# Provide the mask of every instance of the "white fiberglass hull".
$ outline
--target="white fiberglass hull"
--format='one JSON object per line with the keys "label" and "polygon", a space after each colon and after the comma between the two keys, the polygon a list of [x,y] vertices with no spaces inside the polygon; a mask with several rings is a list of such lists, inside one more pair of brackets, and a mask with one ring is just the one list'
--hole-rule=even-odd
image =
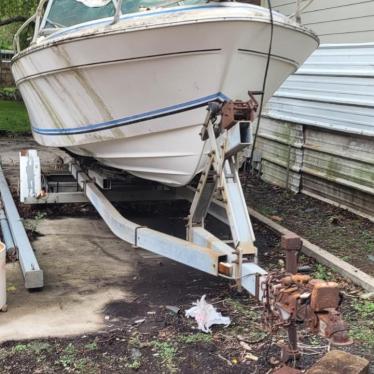
{"label": "white fiberglass hull", "polygon": [[[240,99],[247,100],[247,91],[262,91],[270,35],[269,12],[263,8],[239,3],[213,3],[197,6],[170,8],[123,16],[118,24],[110,26],[110,20],[93,22],[57,32],[16,56],[12,69],[28,110],[34,137],[41,145],[65,147],[78,154],[92,156],[104,164],[130,172],[140,177],[171,185],[186,185],[204,166],[206,150],[199,135],[206,113],[206,104],[213,100]],[[275,15],[274,40],[265,96],[265,103],[287,77],[297,69],[318,45],[316,38],[281,15]]]}

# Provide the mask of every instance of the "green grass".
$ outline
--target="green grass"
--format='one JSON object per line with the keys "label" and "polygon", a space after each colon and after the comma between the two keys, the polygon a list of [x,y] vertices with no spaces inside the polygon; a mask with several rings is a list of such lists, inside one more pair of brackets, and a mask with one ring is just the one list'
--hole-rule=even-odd
{"label": "green grass", "polygon": [[178,338],[180,339],[178,339],[181,343],[188,344],[207,343],[211,343],[212,341],[212,336],[211,334],[201,333],[197,333],[195,334],[183,335]]}
{"label": "green grass", "polygon": [[357,301],[353,306],[354,311],[355,309],[354,319],[350,323],[350,336],[355,340],[360,342],[364,345],[370,348],[374,348],[374,302],[370,301],[365,301],[361,302]]}
{"label": "green grass", "polygon": [[30,127],[27,112],[25,107],[23,103],[16,102],[12,101],[0,101],[0,133],[3,132],[20,135],[21,134],[30,133]]}
{"label": "green grass", "polygon": [[333,277],[331,272],[330,272],[328,268],[321,264],[317,264],[316,267],[316,269],[313,274],[313,278],[318,279],[320,279],[326,281],[332,280]]}
{"label": "green grass", "polygon": [[157,352],[160,356],[162,363],[166,368],[168,372],[173,374],[173,373],[177,372],[177,368],[175,360],[176,360],[177,349],[170,343],[165,341],[154,341],[153,343],[153,347],[155,348]]}

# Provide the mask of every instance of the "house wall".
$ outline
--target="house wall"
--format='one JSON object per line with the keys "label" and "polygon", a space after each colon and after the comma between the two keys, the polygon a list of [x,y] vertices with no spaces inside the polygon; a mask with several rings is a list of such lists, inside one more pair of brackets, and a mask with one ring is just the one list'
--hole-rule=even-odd
{"label": "house wall", "polygon": [[[321,39],[321,43],[365,43],[374,41],[374,1],[370,0],[314,0],[310,6],[302,13],[302,21],[303,24],[317,33]],[[295,10],[296,0],[271,0],[273,9],[287,15],[292,14]],[[263,0],[262,5],[267,7],[267,0]],[[303,0],[302,5],[307,0]]]}
{"label": "house wall", "polygon": [[[332,0],[315,0],[302,16],[302,22],[319,34],[322,44],[295,74],[291,75],[270,100],[264,109],[256,146],[256,160],[260,160],[261,175],[264,180],[296,192],[301,192],[342,207],[374,220],[374,22],[374,1]],[[274,8],[288,15],[295,10],[295,0],[271,0]]]}
{"label": "house wall", "polygon": [[357,44],[324,45],[320,46],[295,74],[289,77],[271,99],[266,108],[266,113],[271,118],[321,127],[354,134],[359,134],[374,137],[374,68],[374,43]]}
{"label": "house wall", "polygon": [[13,51],[5,50],[0,50],[0,87],[10,87],[15,85],[15,84],[11,71],[11,66],[10,61],[14,54]]}
{"label": "house wall", "polygon": [[267,182],[290,190],[296,193],[300,192],[341,207],[368,218],[374,222],[374,137],[364,136],[357,134],[346,133],[330,129],[303,124],[280,121],[267,117],[263,117],[261,122],[256,145],[256,158],[262,179]]}
{"label": "house wall", "polygon": [[15,84],[11,70],[10,62],[5,62],[0,60],[0,87],[11,87],[15,85]]}

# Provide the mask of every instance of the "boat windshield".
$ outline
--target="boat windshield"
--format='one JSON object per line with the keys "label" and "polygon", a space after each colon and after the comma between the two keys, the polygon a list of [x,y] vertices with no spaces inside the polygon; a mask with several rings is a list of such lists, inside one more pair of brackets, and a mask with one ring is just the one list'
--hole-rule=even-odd
{"label": "boat windshield", "polygon": [[[115,13],[115,7],[116,1],[110,0],[55,0],[50,1],[45,13],[43,25],[44,29],[62,28],[102,18],[113,17]],[[183,1],[163,0],[123,0],[122,5],[122,14],[133,13],[159,7],[175,6],[182,5],[190,5],[207,2],[207,0],[187,0]]]}

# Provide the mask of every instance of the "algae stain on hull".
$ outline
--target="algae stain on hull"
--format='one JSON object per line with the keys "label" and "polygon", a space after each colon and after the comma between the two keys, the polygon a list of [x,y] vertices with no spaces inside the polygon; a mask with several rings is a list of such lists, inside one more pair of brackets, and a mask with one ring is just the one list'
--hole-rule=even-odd
{"label": "algae stain on hull", "polygon": [[[94,106],[99,112],[102,117],[103,122],[110,121],[114,119],[110,111],[107,107],[104,101],[91,85],[88,80],[84,75],[84,72],[77,68],[73,68],[68,72],[71,72],[76,80],[78,82],[82,92],[85,96],[89,97]],[[63,46],[59,46],[56,52],[58,52],[59,56],[63,58],[68,66],[72,66],[71,60],[69,55]],[[118,129],[113,129],[109,131],[111,135],[107,136],[108,139],[116,138],[120,137],[124,137],[122,131]],[[98,141],[102,141],[103,139],[102,135],[98,136],[94,134],[90,134],[87,138],[94,139]],[[87,119],[86,124],[89,124]]]}

